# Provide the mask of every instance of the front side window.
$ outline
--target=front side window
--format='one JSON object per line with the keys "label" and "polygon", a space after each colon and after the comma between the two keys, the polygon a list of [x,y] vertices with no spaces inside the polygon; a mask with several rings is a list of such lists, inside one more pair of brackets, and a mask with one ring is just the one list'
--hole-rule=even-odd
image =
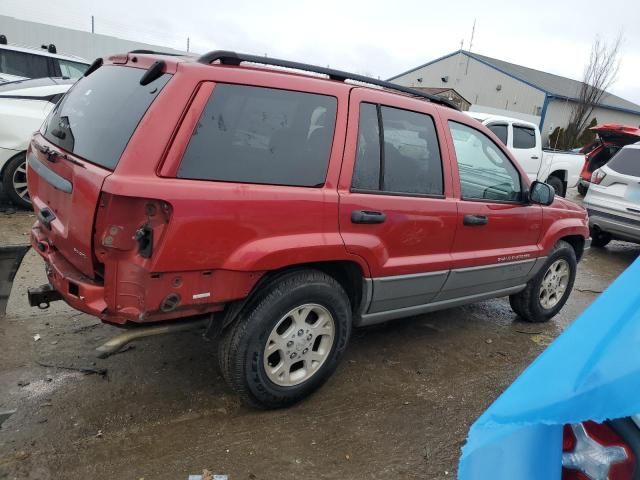
{"label": "front side window", "polygon": [[179,178],[265,184],[315,187],[324,185],[330,155],[336,118],[337,99],[329,96],[259,87],[224,84],[217,84],[192,135],[177,174]]}
{"label": "front side window", "polygon": [[78,78],[82,77],[84,73],[87,69],[88,65],[76,62],[69,61],[65,60],[59,60],[59,64],[62,76],[70,78]]}
{"label": "front side window", "polygon": [[450,120],[449,125],[453,140],[459,171],[462,195],[462,199],[478,199],[500,201],[521,201],[521,191],[520,178],[517,170],[502,151],[484,134],[470,127]]}
{"label": "front side window", "polygon": [[487,126],[500,140],[506,147],[507,144],[508,130],[508,126],[505,124],[491,124]]}
{"label": "front side window", "polygon": [[28,53],[2,49],[0,52],[0,73],[30,78],[40,78],[49,76],[48,62],[47,57]]}
{"label": "front side window", "polygon": [[432,118],[428,115],[395,108],[363,103],[360,109],[357,155],[352,184],[353,189],[371,190],[392,193],[427,195],[443,195],[442,162],[434,123]]}
{"label": "front side window", "polygon": [[535,129],[527,127],[513,125],[513,148],[522,149],[531,149],[536,147]]}

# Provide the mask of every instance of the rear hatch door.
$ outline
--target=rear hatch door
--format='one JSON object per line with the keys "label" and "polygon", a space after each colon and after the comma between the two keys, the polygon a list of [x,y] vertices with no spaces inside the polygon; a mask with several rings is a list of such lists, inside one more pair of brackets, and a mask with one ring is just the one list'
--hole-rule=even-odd
{"label": "rear hatch door", "polygon": [[108,65],[100,68],[75,84],[56,106],[33,139],[28,154],[28,180],[29,190],[38,219],[44,225],[41,229],[55,248],[84,275],[94,279],[93,225],[103,182],[113,171],[138,124],[151,104],[169,80],[171,74],[164,74],[147,84],[141,86],[140,79],[146,73],[143,69]]}
{"label": "rear hatch door", "polygon": [[599,134],[598,135],[603,141],[622,146],[636,142],[640,139],[640,128],[636,127],[619,124],[601,124],[589,129]]}

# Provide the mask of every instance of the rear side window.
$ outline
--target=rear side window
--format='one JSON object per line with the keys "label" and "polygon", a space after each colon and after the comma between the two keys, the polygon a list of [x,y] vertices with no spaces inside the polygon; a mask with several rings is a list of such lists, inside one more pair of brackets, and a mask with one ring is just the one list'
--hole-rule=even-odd
{"label": "rear side window", "polygon": [[443,195],[442,165],[439,147],[433,119],[428,115],[395,108],[363,103],[360,109],[357,155],[351,187],[356,190],[375,191],[404,194],[435,195]]}
{"label": "rear side window", "polygon": [[507,145],[508,127],[506,124],[492,124],[487,126],[489,130],[491,130],[500,140],[505,146]]}
{"label": "rear side window", "polygon": [[513,125],[513,148],[524,149],[528,149],[535,148],[536,144],[535,133],[535,129],[521,126]]}
{"label": "rear side window", "polygon": [[21,52],[10,50],[0,50],[0,72],[2,73],[30,78],[50,77],[47,57]]}
{"label": "rear side window", "polygon": [[225,84],[217,84],[203,112],[190,140],[177,174],[181,178],[264,184],[313,187],[324,185],[335,125],[337,99],[329,96],[267,88]]}
{"label": "rear side window", "polygon": [[115,168],[129,140],[146,111],[172,76],[166,73],[146,86],[140,85],[140,79],[146,71],[142,69],[126,67],[103,66],[74,85],[56,106],[47,119],[41,130],[47,139],[61,148],[96,164],[111,170]]}
{"label": "rear side window", "polygon": [[608,167],[617,172],[626,175],[640,177],[640,148],[623,148],[614,156],[612,158],[607,165]]}

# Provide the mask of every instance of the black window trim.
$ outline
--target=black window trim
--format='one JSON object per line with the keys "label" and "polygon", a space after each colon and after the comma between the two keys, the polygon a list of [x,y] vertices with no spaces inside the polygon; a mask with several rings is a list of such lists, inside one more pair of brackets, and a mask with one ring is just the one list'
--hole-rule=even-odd
{"label": "black window trim", "polygon": [[[357,158],[357,153],[354,160],[353,169],[351,173],[351,184],[349,190],[350,193],[369,194],[377,195],[398,196],[417,198],[446,199],[446,189],[443,153],[436,123],[434,116],[428,113],[395,106],[387,104],[375,103],[364,100],[359,102],[358,108],[360,113],[360,105],[367,104],[372,105],[376,107],[378,121],[380,149],[380,162],[379,185],[379,190],[375,190],[353,187],[353,173],[355,170]],[[382,114],[382,107],[386,107],[409,112],[428,116],[432,121],[434,126],[434,130],[440,155],[442,184],[443,194],[434,194],[399,192],[382,190],[384,178],[384,132]]]}
{"label": "black window trim", "polygon": [[[462,195],[462,188],[459,168],[458,165],[457,153],[455,149],[455,144],[454,142],[453,155],[455,155],[456,165],[458,172],[458,180],[460,187],[460,199],[466,201],[489,203],[504,204],[529,205],[528,196],[523,187],[523,179],[521,173],[511,160],[509,156],[505,151],[506,147],[503,149],[488,136],[478,129],[471,125],[461,122],[449,119],[447,123],[455,123],[472,129],[485,136],[489,140],[502,152],[513,167],[518,175],[520,187],[520,192],[521,200],[501,200],[487,199],[467,198]],[[453,135],[451,134],[451,130],[449,127],[449,133],[453,142]]]}

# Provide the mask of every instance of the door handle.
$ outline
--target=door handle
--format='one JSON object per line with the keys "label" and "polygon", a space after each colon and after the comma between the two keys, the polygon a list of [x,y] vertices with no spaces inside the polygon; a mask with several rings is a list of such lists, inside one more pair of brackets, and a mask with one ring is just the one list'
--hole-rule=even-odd
{"label": "door handle", "polygon": [[487,216],[481,215],[464,215],[463,220],[463,224],[469,226],[477,226],[486,225],[489,221]]}
{"label": "door handle", "polygon": [[532,156],[531,159],[536,159],[536,160],[540,157],[536,156]]}
{"label": "door handle", "polygon": [[356,210],[352,211],[351,218],[352,223],[357,224],[379,224],[385,222],[386,216],[383,212],[373,211]]}

